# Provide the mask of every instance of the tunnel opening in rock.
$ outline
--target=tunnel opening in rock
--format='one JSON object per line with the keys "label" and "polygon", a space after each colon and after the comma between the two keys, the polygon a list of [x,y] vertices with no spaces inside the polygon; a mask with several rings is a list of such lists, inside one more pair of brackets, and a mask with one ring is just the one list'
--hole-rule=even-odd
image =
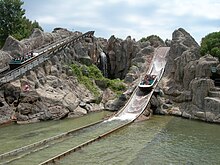
{"label": "tunnel opening in rock", "polygon": [[216,86],[220,87],[220,74],[216,73],[212,73],[212,76],[210,77],[214,82],[215,86]]}

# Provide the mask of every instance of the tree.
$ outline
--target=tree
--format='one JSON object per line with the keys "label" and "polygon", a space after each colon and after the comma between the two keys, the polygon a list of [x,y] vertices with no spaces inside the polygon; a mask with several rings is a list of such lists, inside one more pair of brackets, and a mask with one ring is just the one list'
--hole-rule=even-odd
{"label": "tree", "polygon": [[1,42],[4,42],[6,38],[10,35],[16,35],[20,31],[22,27],[22,23],[23,17],[25,13],[25,10],[20,7],[23,5],[23,2],[19,0],[0,0],[0,38]]}
{"label": "tree", "polygon": [[202,39],[200,51],[201,55],[210,54],[213,56],[218,57],[220,60],[220,32],[214,32],[209,34],[203,38]]}
{"label": "tree", "polygon": [[34,28],[38,28],[42,30],[42,29],[36,21],[33,22],[28,19],[24,16],[26,10],[22,9],[22,5],[25,3],[20,0],[0,0],[0,47],[3,46],[4,43],[8,36],[11,35],[17,39],[20,40],[29,36]]}

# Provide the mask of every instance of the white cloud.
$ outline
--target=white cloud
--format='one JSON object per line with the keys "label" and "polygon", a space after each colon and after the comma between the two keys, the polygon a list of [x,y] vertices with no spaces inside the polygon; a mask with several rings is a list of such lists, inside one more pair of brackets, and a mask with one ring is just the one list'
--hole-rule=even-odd
{"label": "white cloud", "polygon": [[44,24],[54,24],[58,23],[58,21],[56,17],[50,16],[40,16],[42,17],[38,17],[36,20],[41,23]]}
{"label": "white cloud", "polygon": [[220,2],[216,0],[215,1],[211,0],[183,0],[169,0],[171,1],[166,1],[166,3],[158,3],[158,13],[163,14],[168,14],[176,16],[179,16],[188,15],[200,17],[212,19],[218,19],[220,18],[220,14],[219,10],[220,6]]}
{"label": "white cloud", "polygon": [[[196,36],[196,40],[198,41],[210,31],[214,29],[219,29],[220,25],[220,11],[219,13],[220,5],[220,1],[216,0],[171,0],[167,1],[159,0],[96,0],[77,0],[71,1],[69,0],[64,2],[60,0],[39,0],[39,3],[28,0],[24,0],[26,8],[27,17],[33,20],[36,20],[46,29],[63,25],[72,29],[84,30],[87,29],[97,29],[96,35],[100,30],[103,37],[106,37],[115,34],[116,37],[125,38],[129,35],[137,39],[153,34],[159,35],[162,39],[170,38],[173,31],[177,28],[181,27],[189,29],[191,34]],[[35,6],[32,6],[33,2]]]}
{"label": "white cloud", "polygon": [[146,0],[148,1],[144,0],[106,0],[104,1],[110,4],[120,4],[124,3],[125,5],[134,6],[132,7],[137,6],[141,6],[150,4],[156,2],[153,0]]}

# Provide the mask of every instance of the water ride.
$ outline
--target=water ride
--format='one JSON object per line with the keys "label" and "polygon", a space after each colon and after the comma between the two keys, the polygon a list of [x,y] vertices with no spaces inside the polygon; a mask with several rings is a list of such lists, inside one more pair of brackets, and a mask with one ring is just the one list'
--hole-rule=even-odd
{"label": "water ride", "polygon": [[157,76],[156,75],[146,74],[144,78],[145,79],[142,79],[138,86],[140,86],[138,87],[142,90],[152,90],[153,87],[157,81]]}
{"label": "water ride", "polygon": [[18,67],[31,60],[35,57],[39,55],[39,53],[36,53],[32,51],[24,55],[22,55],[18,54],[16,58],[14,58],[9,62],[10,70],[12,70]]}

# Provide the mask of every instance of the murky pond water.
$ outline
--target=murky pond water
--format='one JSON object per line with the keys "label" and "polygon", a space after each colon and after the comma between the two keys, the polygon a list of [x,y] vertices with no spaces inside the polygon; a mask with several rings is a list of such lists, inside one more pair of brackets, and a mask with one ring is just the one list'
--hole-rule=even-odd
{"label": "murky pond water", "polygon": [[110,165],[108,164],[121,165],[177,165],[192,165],[202,165],[216,165],[220,164],[220,125],[211,124],[172,117],[154,116],[151,120],[135,123],[114,134],[109,137],[82,149],[81,151],[72,154],[67,158],[62,160],[61,164],[92,164]]}
{"label": "murky pond water", "polygon": [[[164,116],[153,116],[152,119],[146,121],[134,123],[113,134],[78,151],[69,155],[65,159],[61,159],[60,164],[79,165],[77,164],[102,165],[116,164],[125,165],[160,164],[165,165],[184,164],[188,165],[195,164],[211,164],[216,165],[220,164],[220,125],[212,124],[172,117]],[[0,149],[0,153],[6,152],[15,148],[38,141],[43,139],[69,130],[98,120],[105,116],[107,112],[102,112],[100,113],[95,113],[82,118],[71,120],[72,119],[66,120],[47,122],[25,125],[13,125],[0,128],[0,141],[1,145]],[[87,130],[89,136],[89,130],[96,129],[98,127],[94,127]],[[29,161],[24,164],[37,164]],[[108,128],[108,122],[104,124]],[[109,127],[111,127],[111,123],[109,123]],[[33,162],[41,162],[40,160]]]}
{"label": "murky pond water", "polygon": [[102,112],[91,113],[91,114],[78,118],[74,119],[68,119],[55,121],[51,121],[36,123],[24,125],[15,125],[17,124],[6,126],[1,126],[0,129],[0,154],[4,153],[17,148],[23,146],[54,136],[70,130],[73,129],[92,123],[101,119],[111,113],[106,111],[102,111]]}

